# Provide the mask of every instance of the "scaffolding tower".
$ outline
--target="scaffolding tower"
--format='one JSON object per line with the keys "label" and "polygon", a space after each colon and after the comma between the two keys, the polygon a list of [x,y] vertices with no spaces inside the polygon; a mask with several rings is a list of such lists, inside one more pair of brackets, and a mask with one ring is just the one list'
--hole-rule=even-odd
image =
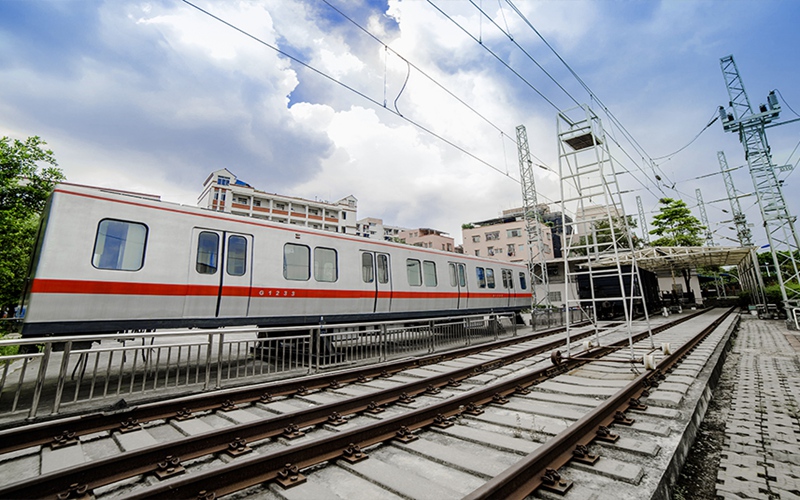
{"label": "scaffolding tower", "polygon": [[[644,313],[652,346],[652,333],[639,270],[635,259],[631,229],[622,202],[617,176],[600,118],[587,106],[583,106],[558,114],[557,121],[562,222],[565,228],[567,224],[565,213],[574,213],[574,223],[578,230],[566,238],[562,250],[565,275],[565,304],[568,310],[572,308],[588,309],[595,328],[595,340],[599,343],[598,323],[600,307],[609,304],[621,304],[629,338],[631,359],[635,359],[632,341],[633,316],[638,312]],[[578,289],[579,282],[588,283],[588,297],[581,298]],[[619,260],[622,253],[630,254],[630,266],[623,266]],[[567,355],[570,349],[570,326],[567,322]],[[603,266],[597,265],[598,259],[605,259],[615,264]],[[602,287],[605,293],[596,293]]]}
{"label": "scaffolding tower", "polygon": [[537,308],[544,307],[551,309],[549,284],[544,243],[542,236],[534,176],[526,129],[524,125],[518,125],[516,129],[523,202],[523,212],[527,236],[527,245],[529,260],[528,266],[531,278],[532,299],[531,312],[533,316]]}
{"label": "scaffolding tower", "polygon": [[751,105],[733,57],[729,55],[721,59],[720,63],[729,97],[729,112],[721,105],[719,109],[724,131],[737,133],[744,149],[746,159],[754,186],[781,292],[783,302],[795,328],[800,329],[797,318],[800,313],[800,287],[786,286],[791,283],[795,285],[800,284],[800,267],[798,260],[800,253],[800,241],[794,227],[794,219],[788,210],[776,172],[777,167],[773,164],[765,130],[766,125],[778,118],[781,109],[774,91],[770,92],[767,98],[767,104],[761,104],[756,112]]}

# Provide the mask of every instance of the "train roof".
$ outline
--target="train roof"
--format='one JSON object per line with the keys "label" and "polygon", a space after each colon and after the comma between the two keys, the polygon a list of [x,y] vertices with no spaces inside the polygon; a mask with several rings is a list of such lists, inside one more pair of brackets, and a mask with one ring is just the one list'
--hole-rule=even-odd
{"label": "train roof", "polygon": [[210,218],[254,226],[265,227],[297,233],[318,235],[326,237],[357,242],[365,245],[389,247],[433,254],[450,256],[454,259],[465,260],[516,267],[525,266],[525,263],[512,263],[495,259],[448,252],[432,248],[427,248],[381,240],[376,240],[350,234],[338,233],[296,225],[290,225],[194,206],[165,201],[159,196],[109,188],[67,183],[60,183],[54,188],[54,193],[71,194],[90,198],[166,211],[179,214]]}

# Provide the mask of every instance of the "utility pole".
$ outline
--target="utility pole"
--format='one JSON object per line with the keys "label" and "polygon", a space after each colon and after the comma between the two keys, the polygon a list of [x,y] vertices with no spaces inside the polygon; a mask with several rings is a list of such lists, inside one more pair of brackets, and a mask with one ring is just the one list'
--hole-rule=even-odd
{"label": "utility pole", "polygon": [[715,244],[706,211],[701,192],[699,188],[695,191],[701,218],[701,222],[706,228],[705,232],[706,246],[712,247],[716,245]]}
{"label": "utility pole", "polygon": [[726,157],[723,151],[718,151],[717,154],[723,178],[726,188],[732,211],[732,217],[740,244],[748,247],[753,246],[752,239],[752,234],[747,224],[746,217],[742,211],[738,196],[730,173],[732,169],[729,169]]}
{"label": "utility pole", "polygon": [[523,205],[523,212],[526,228],[532,296],[531,312],[533,321],[535,317],[536,307],[545,306],[549,310],[552,306],[550,301],[549,284],[543,238],[541,232],[541,224],[537,210],[538,203],[533,172],[533,164],[531,158],[525,125],[518,125],[516,129],[517,142],[520,168]]}
{"label": "utility pole", "polygon": [[767,305],[764,291],[764,285],[758,260],[752,241],[752,234],[748,226],[746,217],[741,208],[738,195],[731,175],[733,169],[729,168],[726,157],[723,151],[718,151],[717,155],[731,208],[732,218],[737,234],[737,239],[742,247],[750,247],[751,265],[739,265],[739,280],[742,287],[750,292],[755,304]]}
{"label": "utility pole", "polygon": [[720,62],[729,97],[729,113],[721,105],[719,109],[724,131],[737,133],[744,148],[745,156],[755,188],[756,193],[784,305],[794,327],[800,329],[798,318],[800,311],[800,289],[787,286],[788,283],[800,283],[800,265],[798,261],[800,254],[800,241],[794,227],[795,218],[789,213],[776,172],[777,167],[773,164],[765,130],[766,125],[778,118],[781,109],[774,91],[770,92],[767,98],[767,104],[761,104],[756,113],[751,105],[732,55],[722,58]]}
{"label": "utility pole", "polygon": [[641,197],[637,195],[636,200],[639,218],[639,223],[641,227],[643,240],[647,244],[649,244],[649,234],[646,221],[643,207]]}

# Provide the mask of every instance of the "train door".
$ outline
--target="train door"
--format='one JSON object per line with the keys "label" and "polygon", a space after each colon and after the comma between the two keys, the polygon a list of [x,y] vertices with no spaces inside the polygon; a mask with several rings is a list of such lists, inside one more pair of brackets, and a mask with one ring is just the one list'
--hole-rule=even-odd
{"label": "train door", "polygon": [[515,289],[514,285],[513,274],[512,270],[506,269],[501,269],[504,292],[506,295],[506,305],[510,306],[513,305],[514,290]]}
{"label": "train door", "polygon": [[468,290],[466,274],[466,267],[464,263],[449,262],[448,267],[451,286],[456,286],[457,294],[455,305],[457,309],[468,309]]}
{"label": "train door", "polygon": [[253,239],[252,235],[196,228],[193,230],[187,294],[184,310],[185,317],[200,317],[204,318],[223,317],[247,317],[249,308],[252,272],[252,253]]}
{"label": "train door", "polygon": [[391,308],[392,290],[390,260],[389,254],[366,251],[362,251],[361,255],[362,271],[362,280],[370,285],[374,291],[372,303],[372,312],[390,312]]}

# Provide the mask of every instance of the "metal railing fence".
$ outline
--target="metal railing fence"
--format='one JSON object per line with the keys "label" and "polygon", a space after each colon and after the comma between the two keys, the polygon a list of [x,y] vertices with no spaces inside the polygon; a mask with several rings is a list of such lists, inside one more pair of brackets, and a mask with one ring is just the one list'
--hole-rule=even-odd
{"label": "metal railing fence", "polygon": [[[517,326],[512,313],[395,322],[382,322],[273,328],[229,328],[214,330],[184,330],[149,332],[133,332],[99,335],[0,340],[0,347],[18,345],[22,354],[0,355],[0,418],[33,419],[39,416],[93,408],[124,406],[132,400],[211,390],[275,379],[313,374],[320,371],[381,362],[402,357],[426,354],[517,335]],[[551,314],[545,320],[534,314],[532,322],[534,329],[548,328],[564,322],[563,310],[561,315]]]}

